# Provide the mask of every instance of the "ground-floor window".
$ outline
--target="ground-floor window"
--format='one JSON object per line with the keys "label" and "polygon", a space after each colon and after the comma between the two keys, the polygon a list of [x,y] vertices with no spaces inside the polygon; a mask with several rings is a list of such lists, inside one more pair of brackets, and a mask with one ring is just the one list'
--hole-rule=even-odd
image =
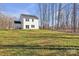
{"label": "ground-floor window", "polygon": [[31,25],[31,28],[35,28],[35,25]]}
{"label": "ground-floor window", "polygon": [[29,25],[26,25],[26,28],[29,29]]}

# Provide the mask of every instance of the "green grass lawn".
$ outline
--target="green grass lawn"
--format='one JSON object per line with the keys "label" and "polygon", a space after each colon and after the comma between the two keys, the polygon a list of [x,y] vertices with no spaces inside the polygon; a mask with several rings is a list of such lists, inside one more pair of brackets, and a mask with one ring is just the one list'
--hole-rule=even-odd
{"label": "green grass lawn", "polygon": [[[4,45],[2,46],[6,45],[10,45],[13,46],[11,45],[18,46],[20,45],[21,46],[25,45],[23,46],[34,47],[43,47],[41,48],[46,47],[52,48],[50,47],[57,47],[55,46],[59,47],[63,47],[68,46],[68,47],[75,46],[79,46],[79,34],[75,34],[60,32],[48,30],[0,30],[0,45]],[[79,55],[79,50],[65,50],[67,51],[64,50],[57,50],[43,49],[27,49],[22,47],[18,48],[12,48],[8,47],[10,48],[6,47],[8,48],[0,48],[0,55]],[[64,51],[64,53],[62,52]]]}

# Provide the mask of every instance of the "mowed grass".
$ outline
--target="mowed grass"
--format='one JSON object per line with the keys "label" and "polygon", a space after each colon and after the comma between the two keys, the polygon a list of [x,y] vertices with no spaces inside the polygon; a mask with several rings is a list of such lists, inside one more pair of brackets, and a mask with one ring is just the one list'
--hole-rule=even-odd
{"label": "mowed grass", "polygon": [[45,46],[49,45],[53,45],[66,46],[79,46],[79,34],[75,34],[60,32],[48,30],[0,30],[0,45],[34,45],[38,46],[36,45],[43,46],[47,45]]}
{"label": "mowed grass", "polygon": [[[0,30],[0,45],[13,45],[20,46],[18,45],[24,46],[22,45],[30,47],[30,46],[34,47],[32,46],[37,47],[39,46],[40,47],[50,47],[48,48],[55,46],[71,46],[69,47],[74,46],[79,46],[79,34],[75,34],[69,33],[60,32],[49,30]],[[68,55],[67,50],[65,53],[61,53],[60,52],[63,52],[59,50],[55,50],[43,49],[27,49],[22,47],[20,48],[15,49],[17,48],[10,48],[6,47],[8,48],[1,48],[0,51],[0,55],[62,55]],[[78,50],[77,54],[78,56],[78,52],[79,52]],[[58,52],[60,53],[59,54],[58,53]]]}

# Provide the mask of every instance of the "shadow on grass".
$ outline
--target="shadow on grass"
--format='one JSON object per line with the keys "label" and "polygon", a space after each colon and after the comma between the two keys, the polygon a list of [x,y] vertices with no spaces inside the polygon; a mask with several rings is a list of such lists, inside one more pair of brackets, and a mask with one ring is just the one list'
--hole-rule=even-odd
{"label": "shadow on grass", "polygon": [[1,50],[3,47],[4,49],[7,48],[18,48],[16,49],[20,48],[24,49],[22,48],[27,49],[43,49],[56,50],[79,50],[79,46],[55,46],[51,45],[43,46],[35,45],[37,46],[27,45],[0,45]]}

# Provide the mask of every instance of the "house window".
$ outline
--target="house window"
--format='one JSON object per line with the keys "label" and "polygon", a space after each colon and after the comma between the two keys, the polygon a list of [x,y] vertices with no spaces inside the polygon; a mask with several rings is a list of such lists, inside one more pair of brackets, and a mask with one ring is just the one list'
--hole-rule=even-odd
{"label": "house window", "polygon": [[34,19],[32,19],[32,22],[34,22]]}
{"label": "house window", "polygon": [[26,28],[29,29],[29,25],[26,25]]}
{"label": "house window", "polygon": [[31,28],[35,28],[35,25],[31,25]]}
{"label": "house window", "polygon": [[29,19],[26,19],[26,21],[29,21]]}

